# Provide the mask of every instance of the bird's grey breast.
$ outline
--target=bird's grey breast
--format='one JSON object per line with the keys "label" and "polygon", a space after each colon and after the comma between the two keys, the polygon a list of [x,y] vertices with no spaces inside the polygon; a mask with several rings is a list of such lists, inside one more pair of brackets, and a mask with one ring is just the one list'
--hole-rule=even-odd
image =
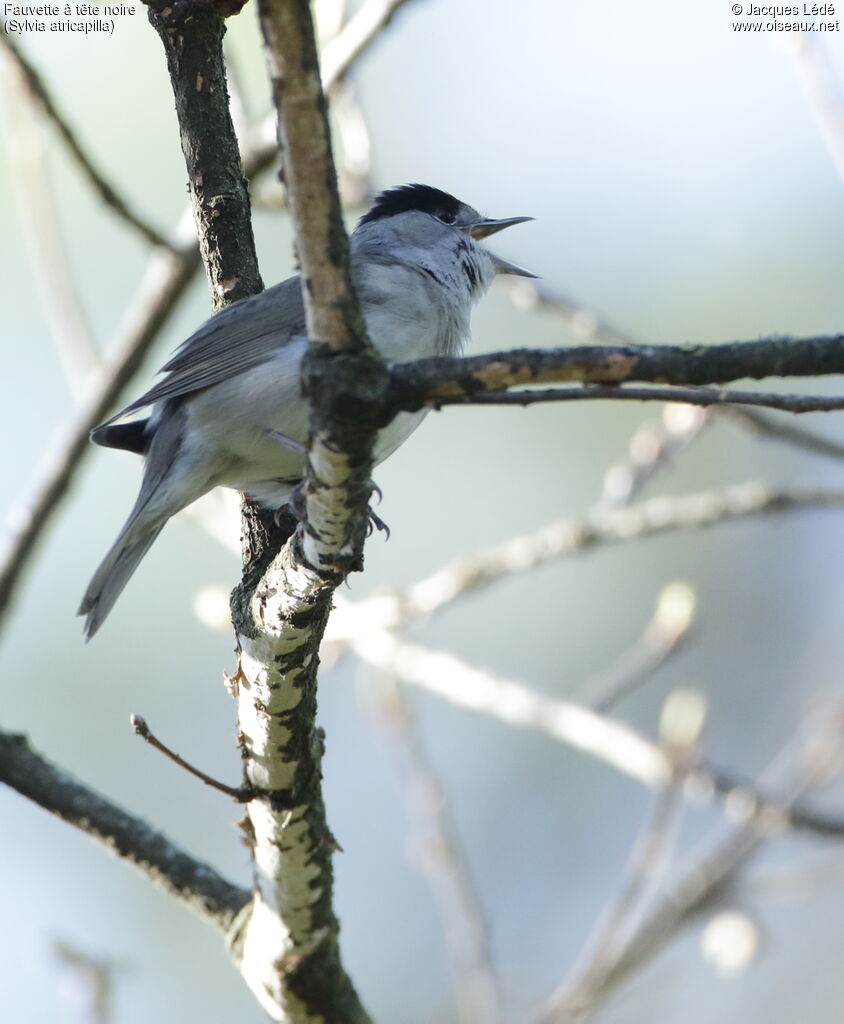
{"label": "bird's grey breast", "polygon": [[370,339],[388,362],[402,362],[416,359],[457,354],[468,338],[470,303],[459,299],[446,289],[432,272],[406,262],[367,258],[354,261],[355,279]]}

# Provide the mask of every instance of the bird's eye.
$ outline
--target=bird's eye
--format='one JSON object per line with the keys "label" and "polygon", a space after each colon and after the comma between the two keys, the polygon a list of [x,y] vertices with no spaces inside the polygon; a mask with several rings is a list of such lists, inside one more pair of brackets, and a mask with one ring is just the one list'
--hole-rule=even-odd
{"label": "bird's eye", "polygon": [[436,216],[438,220],[445,224],[450,225],[454,223],[456,219],[456,214],[451,211],[444,210],[438,212]]}

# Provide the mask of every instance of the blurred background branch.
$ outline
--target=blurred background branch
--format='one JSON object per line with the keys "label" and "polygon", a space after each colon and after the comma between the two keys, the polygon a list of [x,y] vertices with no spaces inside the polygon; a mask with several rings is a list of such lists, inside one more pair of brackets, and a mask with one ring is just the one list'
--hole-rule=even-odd
{"label": "blurred background branch", "polygon": [[104,205],[133,228],[151,245],[172,248],[171,243],[156,229],[135,213],[126,199],[121,196],[115,186],[103,175],[77,138],[77,134],[60,111],[38,72],[26,57],[12,35],[3,30],[0,34],[0,45],[3,49],[6,59],[16,70],[33,99],[42,109],[45,117],[53,126],[84,177],[97,194]]}
{"label": "blurred background branch", "polygon": [[211,867],[187,854],[161,833],[78,781],[37,753],[23,735],[0,732],[0,780],[17,792],[68,823],[80,829],[107,849],[140,870],[151,880],[223,931],[227,930],[247,901],[249,893],[226,880]]}

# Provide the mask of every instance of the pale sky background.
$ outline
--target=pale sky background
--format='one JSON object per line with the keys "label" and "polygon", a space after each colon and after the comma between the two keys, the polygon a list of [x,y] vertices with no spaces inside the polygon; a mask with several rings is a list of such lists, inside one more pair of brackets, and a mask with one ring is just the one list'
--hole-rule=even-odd
{"label": "pale sky background", "polygon": [[[781,35],[735,33],[729,3],[657,4],[417,0],[406,7],[353,75],[373,136],[376,184],[428,181],[496,217],[529,214],[537,220],[499,237],[498,250],[642,342],[718,341],[841,331],[844,190],[811,115]],[[0,725],[29,733],[36,747],[245,885],[249,859],[234,829],[237,811],[132,737],[127,715],[140,711],[167,742],[214,775],[237,779],[233,707],[221,679],[234,665],[231,637],[198,624],[191,601],[202,586],[232,587],[237,560],[185,519],[169,524],[94,643],[85,646],[74,611],[85,584],[133,502],[139,473],[132,456],[93,451],[20,591],[0,649]],[[584,682],[636,639],[666,581],[685,578],[697,589],[701,617],[693,645],[618,709],[619,716],[654,736],[661,701],[675,686],[697,686],[710,700],[705,749],[720,764],[751,774],[778,752],[817,688],[841,686],[841,513],[811,513],[611,548],[506,583],[413,630],[412,636],[558,696],[581,696]],[[554,743],[413,693],[424,743],[449,793],[488,922],[509,1024],[528,1022],[573,959],[619,877],[649,799],[635,784]],[[14,1024],[85,1020],[50,951],[56,937],[116,963],[117,1023],[264,1020],[212,931],[94,844],[11,793],[0,790],[0,1006]],[[411,581],[451,558],[589,506],[611,461],[623,457],[631,430],[660,409],[592,404],[527,409],[451,409],[432,417],[376,476],[392,538],[369,541],[366,574],[351,581],[350,596]],[[327,733],[325,783],[330,825],[346,851],[335,859],[344,958],[374,1019],[392,1024],[451,1024],[455,1019],[447,961],[433,902],[408,853],[407,815],[396,758],[365,697],[365,671],[345,660],[321,680],[320,720]],[[844,909],[840,861],[805,898],[741,892],[737,900],[763,931],[763,952],[742,977],[722,980],[702,960],[695,926],[603,1008],[601,1024],[837,1023],[844,994],[839,965]],[[160,43],[140,10],[110,37],[33,37],[22,40],[99,162],[155,224],[168,231],[185,202],[184,169]],[[14,505],[73,406],[32,281],[4,149],[0,162],[0,289],[4,370],[0,379],[4,508]],[[106,346],[146,261],[145,247],[99,206],[49,133],[53,177],[77,283],[99,345]],[[660,480],[652,493],[675,493],[750,479],[841,487],[840,465],[760,443],[725,425],[715,428]],[[572,337],[555,317],[523,314],[495,290],[475,313],[473,351],[570,343]],[[269,103],[252,4],[230,23],[230,39],[256,115]],[[204,282],[196,282],[130,391],[137,395],[172,348],[209,312]],[[264,279],[268,284],[292,273],[290,231],[281,214],[258,211],[256,229]],[[839,852],[836,846],[793,838],[769,847],[770,863]],[[690,811],[684,820],[680,856],[719,819],[715,812]],[[841,32],[817,37],[838,77],[844,79]],[[840,418],[805,421],[844,439]],[[834,810],[844,798],[839,787],[817,797]]]}

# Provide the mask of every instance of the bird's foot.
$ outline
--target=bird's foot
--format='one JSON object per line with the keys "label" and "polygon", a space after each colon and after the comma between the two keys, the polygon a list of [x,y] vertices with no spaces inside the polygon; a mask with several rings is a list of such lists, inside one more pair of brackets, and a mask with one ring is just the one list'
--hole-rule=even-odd
{"label": "bird's foot", "polygon": [[294,488],[289,497],[287,503],[279,508],[275,514],[277,523],[280,516],[291,515],[299,522],[303,522],[306,517],[306,505],[304,493],[304,481],[300,481]]}
{"label": "bird's foot", "polygon": [[[367,536],[371,536],[374,530],[385,533],[385,539],[388,540],[391,534],[390,528],[374,511],[370,505],[367,510],[368,520]],[[378,492],[380,498],[380,490]]]}

